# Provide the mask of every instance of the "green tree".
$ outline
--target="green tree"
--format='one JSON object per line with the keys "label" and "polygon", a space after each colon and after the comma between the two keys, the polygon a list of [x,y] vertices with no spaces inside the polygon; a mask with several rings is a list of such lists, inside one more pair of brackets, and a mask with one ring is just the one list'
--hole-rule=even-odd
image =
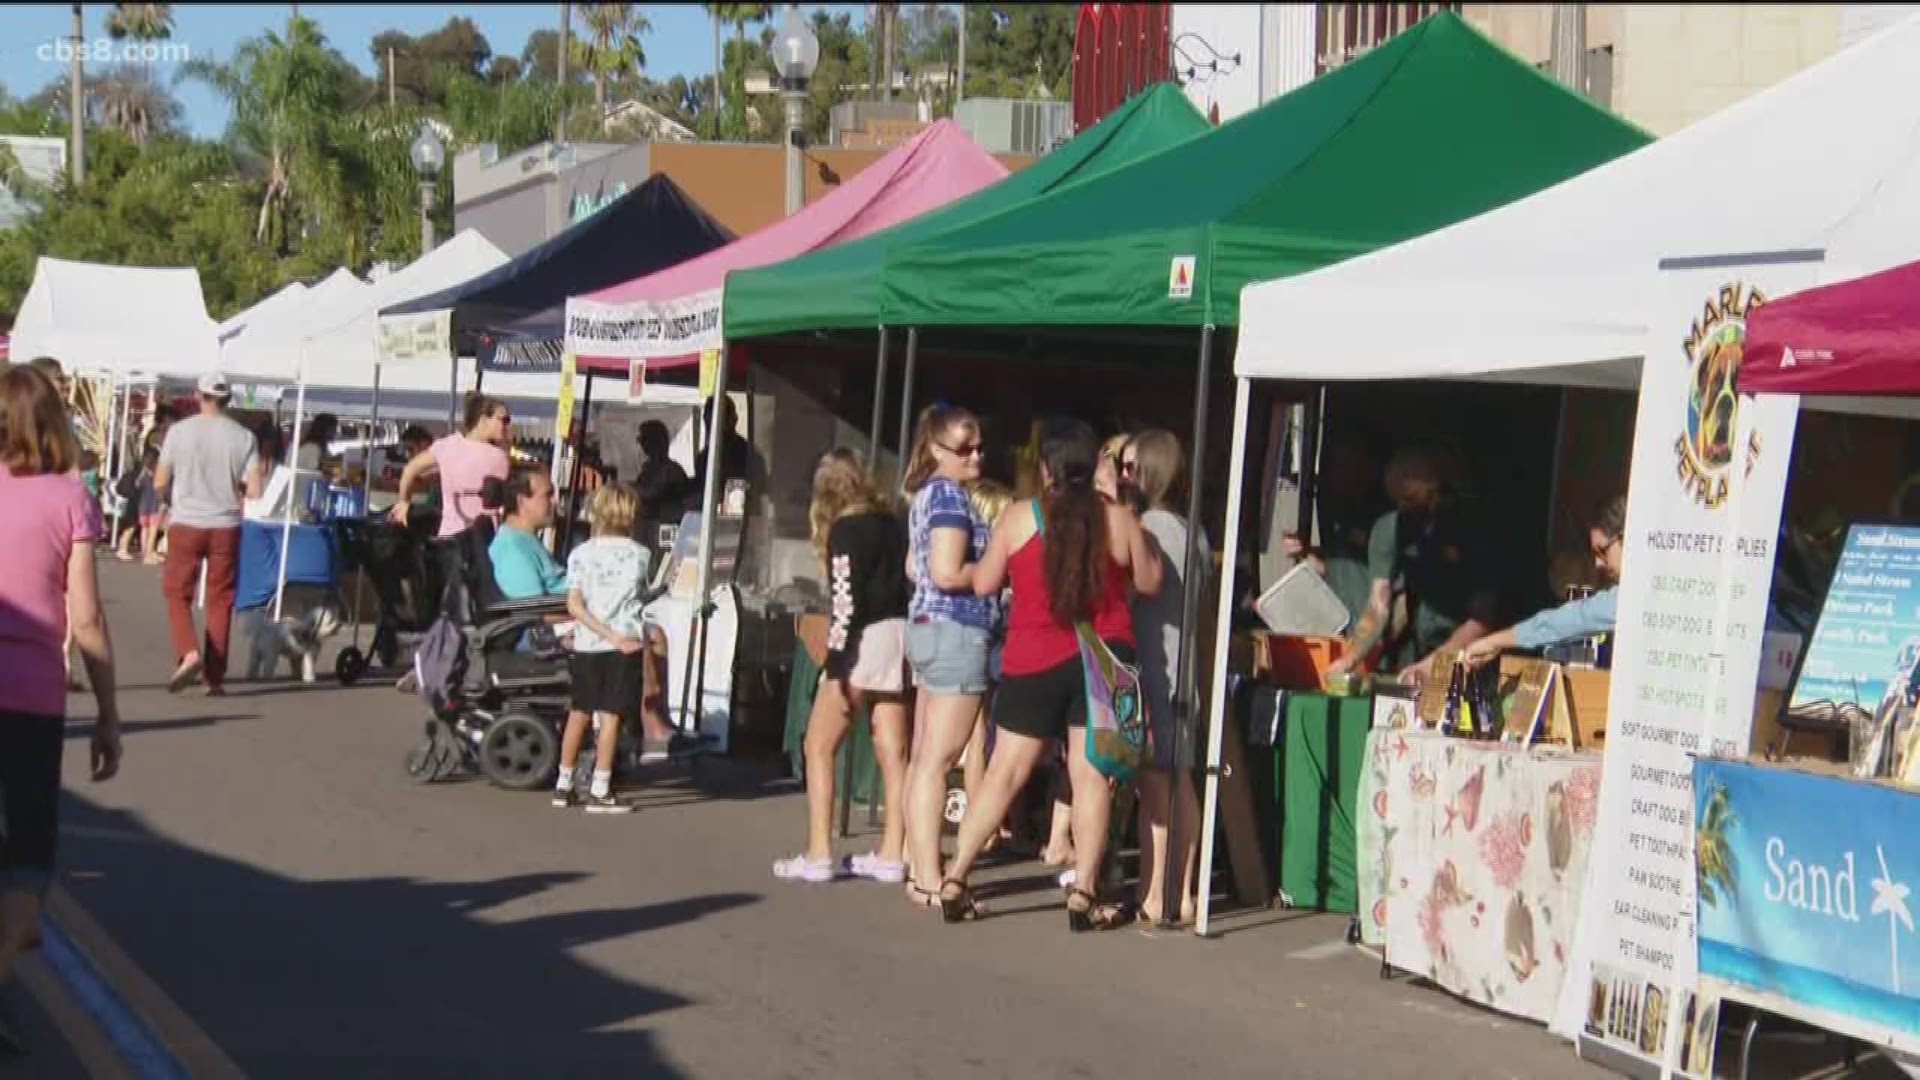
{"label": "green tree", "polygon": [[437,29],[417,38],[398,30],[384,30],[372,38],[368,46],[377,71],[381,72],[380,87],[384,96],[388,64],[392,63],[395,102],[434,107],[444,105],[446,81],[459,74],[486,75],[493,54],[486,38],[471,20],[457,15]]}
{"label": "green tree", "polygon": [[716,22],[733,25],[734,40],[722,48],[716,76],[720,90],[713,135],[718,138],[745,139],[767,134],[767,129],[747,99],[744,80],[750,70],[767,70],[770,55],[763,42],[753,42],[747,36],[747,27],[764,24],[773,15],[773,4],[702,4]]}
{"label": "green tree", "polygon": [[845,97],[846,87],[868,83],[871,51],[866,35],[854,28],[849,13],[833,15],[817,10],[812,17],[812,27],[820,45],[819,63],[809,88],[807,132],[809,139],[817,143],[825,141],[830,133],[832,109]]}
{"label": "green tree", "polygon": [[641,38],[651,30],[650,21],[633,4],[581,4],[581,11],[586,33],[574,40],[571,59],[592,76],[596,113],[604,128],[607,118],[607,88],[610,82],[644,68],[646,60]]}
{"label": "green tree", "polygon": [[1070,92],[1074,23],[1078,8],[1071,4],[1036,4],[1008,5],[964,4],[968,42],[967,96],[1032,97],[1043,87],[1055,97],[1065,97]]}
{"label": "green tree", "polygon": [[180,104],[166,88],[157,82],[146,64],[121,64],[101,76],[89,81],[87,93],[92,122],[117,129],[137,144],[144,145],[155,133],[176,130],[184,114]]}
{"label": "green tree", "polygon": [[[115,3],[107,19],[106,26],[110,37],[117,41],[129,40],[143,44],[153,41],[164,40],[171,38],[174,18],[171,4],[149,4]],[[142,60],[139,65],[150,75],[152,66]]]}

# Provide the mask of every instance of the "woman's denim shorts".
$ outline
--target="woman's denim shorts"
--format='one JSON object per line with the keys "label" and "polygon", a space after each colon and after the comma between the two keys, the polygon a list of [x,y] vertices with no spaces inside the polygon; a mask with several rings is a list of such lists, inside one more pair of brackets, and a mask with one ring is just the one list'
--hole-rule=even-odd
{"label": "woman's denim shorts", "polygon": [[916,685],[939,694],[983,694],[989,689],[988,663],[990,636],[988,632],[951,621],[912,621],[907,628],[907,654]]}

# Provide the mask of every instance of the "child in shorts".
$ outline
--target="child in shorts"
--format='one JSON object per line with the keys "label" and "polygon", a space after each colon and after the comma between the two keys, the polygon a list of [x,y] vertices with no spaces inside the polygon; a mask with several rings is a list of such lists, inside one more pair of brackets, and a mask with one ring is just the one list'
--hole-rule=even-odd
{"label": "child in shorts", "polygon": [[[611,793],[612,775],[621,727],[637,718],[644,690],[643,656],[648,632],[642,614],[652,556],[629,536],[638,507],[638,496],[625,484],[604,484],[595,491],[587,511],[593,536],[570,554],[567,565],[568,611],[576,622],[572,640],[570,708],[562,739],[559,771],[552,805],[560,809],[582,804],[588,813],[627,813],[634,808]],[[574,772],[590,719],[598,728],[591,788],[583,798],[574,789]]]}

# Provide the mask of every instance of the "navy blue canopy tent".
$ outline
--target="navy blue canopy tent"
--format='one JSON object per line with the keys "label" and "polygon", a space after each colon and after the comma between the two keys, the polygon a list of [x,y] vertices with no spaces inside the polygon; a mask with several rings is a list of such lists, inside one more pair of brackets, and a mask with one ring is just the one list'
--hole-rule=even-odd
{"label": "navy blue canopy tent", "polygon": [[661,270],[731,242],[735,236],[700,207],[667,176],[658,173],[597,212],[506,263],[454,287],[381,309],[381,317],[449,310],[455,355],[489,355],[495,331],[508,330],[508,337],[524,341],[561,339],[566,299]]}

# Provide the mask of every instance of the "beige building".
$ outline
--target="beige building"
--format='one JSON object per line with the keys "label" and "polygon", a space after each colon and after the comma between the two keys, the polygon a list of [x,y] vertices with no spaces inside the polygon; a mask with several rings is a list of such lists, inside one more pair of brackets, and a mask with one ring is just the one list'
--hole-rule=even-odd
{"label": "beige building", "polygon": [[[1586,93],[1596,101],[1658,135],[1667,135],[1776,83],[1913,12],[1917,5],[1711,4],[1590,4],[1563,6],[1584,8],[1588,56]],[[1529,62],[1545,68],[1550,56],[1554,7],[1549,4],[1315,4],[1317,67],[1322,70],[1339,65],[1437,8],[1449,8]]]}

